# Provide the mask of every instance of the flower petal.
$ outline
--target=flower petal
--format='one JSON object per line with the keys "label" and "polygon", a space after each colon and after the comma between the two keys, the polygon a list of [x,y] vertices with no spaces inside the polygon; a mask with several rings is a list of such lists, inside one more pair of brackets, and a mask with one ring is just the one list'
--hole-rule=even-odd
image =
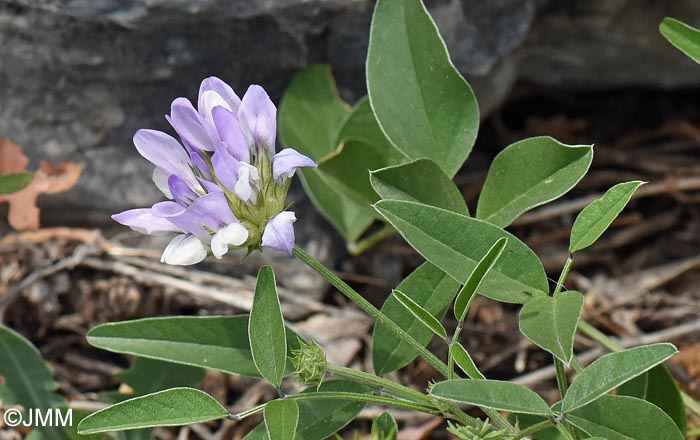
{"label": "flower petal", "polygon": [[172,239],[165,249],[161,258],[161,262],[172,265],[191,265],[201,262],[207,255],[207,250],[204,244],[195,236],[182,234],[177,236]]}
{"label": "flower petal", "polygon": [[226,144],[228,152],[238,160],[246,162],[250,162],[250,151],[245,137],[236,116],[231,112],[222,107],[217,107],[213,109],[213,118],[216,129],[222,141]]}
{"label": "flower petal", "polygon": [[161,169],[157,167],[155,167],[152,176],[152,180],[156,187],[169,199],[173,199],[173,195],[170,189],[168,184],[169,176],[166,172]]}
{"label": "flower petal", "polygon": [[251,201],[250,202],[254,203],[257,197],[256,187],[255,182],[260,180],[258,169],[244,162],[238,162],[238,177],[233,192],[238,198],[245,202]]}
{"label": "flower petal", "polygon": [[188,209],[191,214],[199,219],[201,224],[203,224],[212,231],[217,231],[227,225],[237,221],[228,204],[225,194],[222,192],[213,192],[197,198]]}
{"label": "flower petal", "polygon": [[141,208],[124,211],[118,214],[112,215],[112,219],[121,224],[127,226],[140,233],[150,235],[162,235],[169,232],[182,232],[178,227],[166,219],[157,217],[153,214],[151,208]]}
{"label": "flower petal", "polygon": [[225,148],[225,146],[219,146],[212,157],[212,163],[217,179],[230,191],[234,191],[234,189],[238,179],[238,161],[232,156],[228,152]]}
{"label": "flower petal", "polygon": [[272,161],[273,177],[279,184],[283,180],[292,176],[297,169],[303,167],[316,167],[317,165],[313,160],[306,156],[291,148],[285,148],[274,156]]}
{"label": "flower petal", "polygon": [[166,174],[176,174],[186,181],[195,179],[189,167],[190,159],[187,153],[180,143],[173,137],[165,133],[156,130],[144,129],[140,129],[135,134],[133,138],[134,144],[141,155],[157,167],[162,169]]}
{"label": "flower petal", "polygon": [[288,211],[283,211],[269,221],[265,228],[262,237],[262,246],[282,251],[291,255],[294,247],[295,240],[293,224],[296,220],[294,212]]}
{"label": "flower petal", "polygon": [[203,124],[206,123],[187,98],[176,98],[171,105],[171,114],[168,120],[177,133],[183,141],[191,150],[198,151],[204,150],[209,151],[213,151],[212,142]]}
{"label": "flower petal", "polygon": [[212,177],[209,166],[202,158],[200,154],[196,152],[192,152],[190,156],[193,165],[201,174],[203,176],[209,179],[213,178]]}
{"label": "flower petal", "polygon": [[249,233],[245,227],[239,223],[235,222],[219,230],[213,237],[211,241],[211,248],[214,256],[219,259],[228,251],[229,245],[238,246],[242,245],[248,239]]}
{"label": "flower petal", "polygon": [[182,179],[175,175],[171,175],[167,181],[167,186],[172,198],[178,203],[182,205],[187,205],[191,203],[197,196],[196,194]]}
{"label": "flower petal", "polygon": [[177,217],[182,215],[186,213],[186,208],[177,203],[173,201],[164,201],[155,204],[151,209],[153,215],[159,218],[170,218]]}
{"label": "flower petal", "polygon": [[276,108],[263,88],[258,85],[251,85],[248,89],[242,100],[238,115],[239,122],[250,146],[255,145],[269,151],[267,152],[274,155],[276,134]]}
{"label": "flower petal", "polygon": [[200,86],[198,101],[198,109],[201,115],[206,119],[208,114],[211,118],[212,103],[218,101],[215,97],[214,100],[207,92],[213,92],[218,95],[227,105],[229,109],[234,112],[237,112],[241,104],[241,100],[236,94],[231,87],[219,78],[212,76],[203,80]]}
{"label": "flower petal", "polygon": [[178,231],[195,235],[202,241],[209,242],[209,233],[202,227],[203,221],[200,214],[196,210],[192,210],[191,207],[186,208],[173,201],[165,201],[155,204],[151,210],[152,214],[157,218],[161,219],[165,219],[177,227]]}

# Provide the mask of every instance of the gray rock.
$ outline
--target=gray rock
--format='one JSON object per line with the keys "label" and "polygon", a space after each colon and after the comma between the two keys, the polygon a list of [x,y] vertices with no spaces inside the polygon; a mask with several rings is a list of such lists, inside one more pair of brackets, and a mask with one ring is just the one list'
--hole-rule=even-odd
{"label": "gray rock", "polygon": [[[169,113],[169,103],[177,96],[195,97],[200,80],[209,75],[219,75],[242,94],[249,83],[260,83],[278,100],[294,73],[312,61],[332,63],[342,94],[352,102],[364,94],[364,61],[373,2],[367,0],[41,0],[0,0],[0,134],[23,146],[32,160],[73,161],[85,165],[84,177],[73,191],[43,200],[53,222],[108,223],[108,213],[149,204],[161,197],[150,182],[151,166],[134,151],[130,137],[139,128],[169,129],[162,115]],[[698,67],[673,49],[658,35],[657,26],[663,15],[673,15],[695,24],[700,23],[700,4],[691,0],[660,2],[636,0],[434,0],[427,3],[446,40],[456,65],[471,79],[485,114],[504,100],[516,78],[524,78],[548,86],[586,89],[640,84],[657,87],[682,86],[699,83]]]}

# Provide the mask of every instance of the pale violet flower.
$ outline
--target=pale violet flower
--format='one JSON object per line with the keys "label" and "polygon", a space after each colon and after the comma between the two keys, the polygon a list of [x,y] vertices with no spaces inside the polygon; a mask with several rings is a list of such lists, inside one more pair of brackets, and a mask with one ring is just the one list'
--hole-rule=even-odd
{"label": "pale violet flower", "polygon": [[296,220],[295,214],[290,211],[285,211],[278,214],[269,221],[262,236],[262,246],[278,249],[291,254],[294,244],[294,233],[293,224]]}
{"label": "pale violet flower", "polygon": [[133,209],[111,216],[114,220],[144,234],[155,235],[177,233],[164,250],[161,261],[175,265],[197,264],[210,254],[220,259],[231,249],[246,249],[250,251],[264,247],[291,253],[294,245],[294,213],[286,210],[285,200],[291,177],[298,168],[317,166],[312,160],[291,148],[286,148],[275,155],[276,129],[276,108],[262,87],[252,84],[241,100],[231,87],[216,77],[209,77],[201,83],[196,109],[189,99],[179,97],[172,102],[170,115],[166,116],[180,140],[162,132],[148,129],[138,130],[134,137],[134,143],[139,153],[154,165],[153,182],[168,200],[157,203],[150,208]]}

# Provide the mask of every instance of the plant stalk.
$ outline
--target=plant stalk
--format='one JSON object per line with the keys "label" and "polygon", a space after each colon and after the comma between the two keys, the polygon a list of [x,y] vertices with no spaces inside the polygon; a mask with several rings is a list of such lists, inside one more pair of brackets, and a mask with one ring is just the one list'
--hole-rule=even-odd
{"label": "plant stalk", "polygon": [[381,388],[396,397],[407,400],[411,400],[426,405],[432,405],[432,400],[426,395],[420,392],[405,386],[384,378],[361,371],[333,364],[328,364],[327,371],[339,377],[367,385],[374,388]]}
{"label": "plant stalk", "polygon": [[377,231],[362,239],[356,242],[348,243],[347,249],[350,254],[354,256],[357,256],[372,248],[386,238],[397,233],[397,232],[393,227],[386,225]]}
{"label": "plant stalk", "polygon": [[441,374],[445,377],[449,377],[449,371],[447,365],[399,326],[370,303],[362,296],[332,272],[298,246],[294,246],[293,254],[318,273],[345,296],[352,301],[365,312],[386,328],[398,338],[407,344],[437,370]]}
{"label": "plant stalk", "polygon": [[527,436],[529,436],[543,430],[555,426],[551,420],[546,420],[541,422],[540,422],[522,430],[516,433],[512,440],[519,440]]}
{"label": "plant stalk", "polygon": [[556,429],[564,436],[566,440],[575,440],[575,438],[569,430],[568,428],[563,425],[559,423],[558,423],[556,424],[555,425]]}
{"label": "plant stalk", "polygon": [[402,409],[413,410],[435,415],[441,415],[442,413],[432,406],[420,404],[410,401],[403,400],[385,396],[379,396],[371,394],[364,394],[348,392],[317,392],[313,393],[303,393],[290,395],[285,398],[300,401],[305,400],[324,399],[347,400],[384,405]]}
{"label": "plant stalk", "polygon": [[[318,273],[345,296],[352,301],[366,313],[388,329],[398,338],[407,344],[412,348],[441,374],[445,377],[450,377],[449,369],[447,365],[425,347],[417,341],[397,324],[385,315],[331,271],[298,246],[294,245],[293,254]],[[512,425],[499,413],[484,408],[485,413],[490,416],[501,429],[506,429],[510,432],[514,432]],[[458,421],[463,422],[464,417],[470,418],[463,412],[455,416],[460,418]]]}

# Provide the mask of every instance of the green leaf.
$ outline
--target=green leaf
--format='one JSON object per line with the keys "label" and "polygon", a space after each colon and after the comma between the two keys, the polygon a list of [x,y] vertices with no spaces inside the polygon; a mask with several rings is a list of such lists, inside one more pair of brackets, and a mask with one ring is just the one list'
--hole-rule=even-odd
{"label": "green leaf", "polygon": [[226,418],[229,412],[215,399],[209,395],[199,390],[191,388],[174,388],[127,400],[94,413],[82,420],[78,427],[79,434],[90,434],[95,433],[162,426],[178,426]]}
{"label": "green leaf", "polygon": [[19,191],[29,185],[33,179],[34,175],[33,173],[25,172],[17,173],[4,175],[0,176],[0,195],[11,194]]}
{"label": "green leaf", "polygon": [[622,384],[645,372],[668,359],[677,353],[677,349],[672,344],[664,343],[658,343],[634,348],[615,353],[611,353],[601,357],[585,368],[570,386],[562,402],[562,412],[570,412],[595,400]]}
{"label": "green leaf", "polygon": [[431,395],[457,402],[475,405],[480,407],[503,411],[536,415],[549,416],[551,412],[549,405],[537,394],[524,386],[505,381],[474,379],[456,379],[437,383],[430,390]]}
{"label": "green leaf", "polygon": [[[99,433],[88,435],[87,436],[78,434],[78,425],[84,418],[90,415],[90,412],[84,410],[72,408],[72,424],[68,426],[63,427],[63,429],[69,438],[75,440],[113,440],[108,433]],[[146,429],[145,431],[149,434],[146,440],[152,440],[152,436],[150,434],[150,430]],[[30,440],[31,434],[28,436],[24,439]],[[51,428],[54,430],[60,430],[60,428]],[[136,432],[135,430],[130,432]]]}
{"label": "green leaf", "polygon": [[454,176],[468,156],[475,141],[479,122],[479,112],[476,99],[470,87],[451,62],[446,47],[439,34],[436,26],[420,0],[378,0],[372,22],[367,63],[367,85],[371,104],[382,130],[396,147],[411,159],[428,158],[436,162],[448,176]]}
{"label": "green leaf", "polygon": [[622,385],[618,391],[618,395],[624,395],[639,398],[647,401],[657,406],[673,419],[681,432],[685,434],[687,427],[687,422],[683,400],[677,385],[673,378],[668,371],[663,365],[658,365],[647,372]]}
{"label": "green leaf", "polygon": [[504,250],[508,240],[504,236],[496,241],[486,253],[478,262],[475,266],[464,285],[458,294],[455,301],[455,315],[460,323],[464,320],[472,302],[485,277],[492,268]]}
{"label": "green leaf", "polygon": [[[350,106],[339,98],[329,67],[324,65],[312,65],[301,72],[294,78],[282,99],[279,110],[279,131],[282,144],[294,148],[318,162],[325,157],[334,152],[337,147],[337,134],[350,111]],[[330,182],[328,176],[319,169],[300,169],[300,175],[305,191],[321,214],[349,241],[355,241],[375,218],[375,214],[371,208],[355,201],[337,188],[335,182]]]}
{"label": "green leaf", "polygon": [[140,357],[136,357],[131,365],[129,369],[115,374],[115,377],[121,382],[126,384],[133,390],[132,397],[139,396],[175,387],[193,387],[204,378],[206,371],[202,368],[168,362]]}
{"label": "green leaf", "polygon": [[[361,402],[340,400],[314,399],[312,400],[298,401],[299,416],[296,431],[295,440],[315,440],[327,438],[344,427],[358,415],[365,405]],[[353,382],[341,380],[333,380],[322,383],[318,391],[323,392],[350,392],[366,394],[371,392],[371,388]],[[245,436],[245,440],[269,440],[265,426],[262,424]],[[312,387],[303,392],[310,393],[317,392],[316,388]]]}
{"label": "green leaf", "polygon": [[287,358],[287,348],[284,321],[276,288],[275,277],[271,266],[262,266],[259,270],[253,303],[251,310],[248,331],[253,360],[257,369],[263,377],[276,387],[280,386],[284,374]]}
{"label": "green leaf", "polygon": [[[32,343],[19,334],[7,327],[0,325],[0,374],[4,379],[0,387],[0,399],[6,405],[20,405],[27,409],[48,410],[62,406],[65,402],[60,396],[54,393],[58,385],[53,379],[52,373],[39,352]],[[69,437],[63,430],[50,427],[37,427],[43,438],[64,440]]]}
{"label": "green leaf", "polygon": [[484,280],[479,293],[496,300],[514,303],[523,303],[536,296],[543,295],[548,291],[548,283],[542,264],[533,251],[515,237],[502,229],[490,223],[437,208],[406,201],[383,200],[374,204],[375,208],[390,224],[396,228],[412,247],[430,262],[461,283],[465,283],[478,262],[498,239],[506,237],[508,242],[502,255]]}
{"label": "green leaf", "polygon": [[533,299],[525,304],[520,313],[520,331],[535,344],[549,352],[555,357],[568,365],[573,355],[574,338],[583,307],[584,297],[579,292],[571,291],[564,291],[553,297],[543,296]]}
{"label": "green leaf", "polygon": [[625,396],[605,395],[591,403],[567,415],[567,420],[572,424],[591,435],[602,437],[608,440],[683,440],[683,436],[672,419],[656,406],[643,400]]}
{"label": "green leaf", "polygon": [[[443,319],[450,304],[454,298],[459,285],[445,273],[429,263],[424,263],[400,283],[396,288],[426,309],[432,315],[439,319]],[[376,324],[373,334],[373,351],[372,355],[374,370],[378,375],[383,375],[401,368],[413,360],[417,355],[414,350],[395,336],[381,324]],[[388,317],[422,344],[427,345],[434,336],[430,330],[420,323],[418,319],[401,305],[393,292],[382,305],[381,311]]]}
{"label": "green leaf", "polygon": [[615,185],[606,192],[601,198],[594,201],[582,210],[575,220],[571,233],[569,251],[573,253],[592,245],[608,228],[627,204],[637,189],[646,182],[639,181],[633,181]]}
{"label": "green leaf", "polygon": [[530,209],[556,199],[566,193],[576,185],[589,169],[593,156],[592,146],[571,146],[563,144],[550,137],[535,137],[519,141],[509,146],[498,154],[491,165],[478,202],[476,217],[502,227],[508,226],[519,216]]}
{"label": "green leaf", "polygon": [[457,342],[452,344],[449,349],[450,353],[458,367],[472,379],[486,379],[484,375],[480,372],[468,352],[460,343]]}
{"label": "green leaf", "polygon": [[388,412],[384,412],[373,421],[370,436],[371,440],[397,440],[398,428],[395,418]]}
{"label": "green leaf", "polygon": [[404,156],[394,148],[386,138],[379,127],[367,99],[363,99],[359,102],[345,121],[341,129],[336,144],[339,148],[319,163],[319,170],[327,175],[337,188],[357,202],[364,205],[369,205],[377,201],[379,197],[370,184],[370,171],[399,163],[404,160]]}
{"label": "green leaf", "polygon": [[370,206],[356,201],[345,193],[336,188],[337,183],[331,180],[328,176],[317,169],[311,168],[299,169],[302,185],[314,205],[318,210],[338,231],[346,241],[352,242],[357,240],[367,228],[376,219],[376,214]]}
{"label": "green leaf", "polygon": [[696,62],[700,63],[700,31],[680,21],[670,17],[666,17],[660,24],[660,32],[670,43]]}
{"label": "green leaf", "polygon": [[336,149],[336,135],[344,120],[350,112],[350,106],[339,97],[328,65],[311,65],[296,75],[285,92],[280,104],[279,113],[279,131],[283,146],[291,147],[308,156],[317,162]]}
{"label": "green leaf", "polygon": [[398,301],[423,324],[431,330],[435,334],[443,339],[446,339],[447,335],[445,328],[433,315],[424,308],[409,297],[396,289],[393,293]]}
{"label": "green leaf", "polygon": [[[96,347],[115,352],[134,355],[216,370],[244,376],[259,377],[259,373],[253,361],[248,338],[248,315],[204,317],[173,317],[151,318],[99,325],[88,332],[87,338],[89,343]],[[289,348],[298,348],[297,335],[287,330],[287,344]],[[292,371],[290,362],[287,371]]]}
{"label": "green leaf", "polygon": [[460,191],[448,176],[431,159],[420,159],[412,162],[376,170],[372,172],[370,178],[372,186],[381,198],[418,202],[424,204],[438,207],[464,215],[469,215],[468,208]]}
{"label": "green leaf", "polygon": [[299,409],[297,404],[294,400],[288,399],[278,399],[267,403],[264,410],[264,416],[265,424],[268,436],[271,440],[294,440],[299,416]]}
{"label": "green leaf", "polygon": [[[194,387],[204,378],[206,371],[202,368],[139,357],[135,357],[129,369],[115,374],[116,378],[131,388],[131,393],[122,392],[118,390],[99,393],[101,400],[107,403],[113,404],[132,398],[176,387]],[[116,439],[120,440],[151,440],[153,437],[151,429],[146,428],[120,432]],[[87,439],[83,436],[78,436],[76,440]],[[77,436],[77,422],[75,426]],[[90,415],[87,412],[84,416]]]}

